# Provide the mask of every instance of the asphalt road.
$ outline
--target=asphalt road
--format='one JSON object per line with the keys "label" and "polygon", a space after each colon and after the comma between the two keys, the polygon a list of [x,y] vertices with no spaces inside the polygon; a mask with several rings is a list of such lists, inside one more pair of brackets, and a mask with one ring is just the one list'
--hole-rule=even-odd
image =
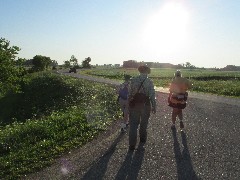
{"label": "asphalt road", "polygon": [[37,173],[29,175],[24,179],[69,179],[96,180],[100,179],[113,180],[113,179],[120,180],[127,179],[132,180],[136,179],[151,180],[173,180],[177,179],[182,180],[193,180],[197,179],[216,180],[240,180],[240,174],[240,103],[240,99],[227,98],[218,96],[190,93],[187,106],[184,110],[184,122],[185,126],[184,131],[180,131],[178,123],[176,131],[171,131],[171,108],[167,106],[167,94],[163,92],[157,92],[157,111],[155,115],[151,114],[148,130],[148,138],[146,144],[139,144],[136,150],[132,152],[128,152],[128,132],[124,133],[120,133],[120,122],[118,121],[111,125],[108,130],[92,141],[81,148],[73,150],[59,159],[51,166]]}

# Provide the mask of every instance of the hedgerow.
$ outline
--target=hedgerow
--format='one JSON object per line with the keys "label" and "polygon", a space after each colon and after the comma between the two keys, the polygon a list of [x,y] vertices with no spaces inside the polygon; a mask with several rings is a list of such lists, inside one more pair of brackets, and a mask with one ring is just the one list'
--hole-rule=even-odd
{"label": "hedgerow", "polygon": [[27,79],[20,95],[14,102],[18,100],[20,105],[15,107],[15,111],[23,113],[20,116],[16,113],[13,119],[0,127],[0,178],[11,179],[19,178],[31,172],[33,172],[52,163],[55,158],[75,147],[79,147],[90,141],[100,132],[106,129],[109,124],[120,116],[120,111],[119,106],[116,102],[115,88],[97,83],[96,83],[48,73],[44,74],[37,74]]}

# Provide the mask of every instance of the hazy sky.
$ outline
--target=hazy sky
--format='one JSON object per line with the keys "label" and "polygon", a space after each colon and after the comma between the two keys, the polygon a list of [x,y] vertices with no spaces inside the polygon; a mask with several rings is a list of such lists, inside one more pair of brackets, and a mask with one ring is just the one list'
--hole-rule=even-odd
{"label": "hazy sky", "polygon": [[128,60],[146,61],[177,64],[188,62],[198,67],[224,67],[227,65],[235,65],[240,66],[240,0],[0,0],[0,36],[10,41],[12,45],[20,46],[21,50],[18,57],[30,59],[37,55],[47,56],[61,64],[73,55],[77,58],[80,64],[87,56],[92,58],[91,64],[122,64],[123,61]]}

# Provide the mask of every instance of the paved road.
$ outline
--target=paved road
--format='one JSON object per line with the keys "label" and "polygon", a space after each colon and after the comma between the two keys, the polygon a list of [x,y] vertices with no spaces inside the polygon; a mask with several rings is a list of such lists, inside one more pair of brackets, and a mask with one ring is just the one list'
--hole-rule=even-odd
{"label": "paved road", "polygon": [[240,99],[225,98],[217,96],[190,93],[188,104],[184,112],[185,130],[181,132],[178,125],[176,131],[172,131],[170,127],[171,123],[171,108],[167,106],[167,94],[162,92],[157,92],[157,103],[158,107],[156,115],[151,115],[148,131],[148,139],[145,145],[140,144],[134,152],[128,152],[128,132],[122,134],[119,130],[119,121],[117,121],[105,132],[97,138],[80,149],[76,149],[58,159],[55,164],[35,174],[30,175],[25,179],[77,179],[88,180],[105,179],[110,180],[115,179],[119,180],[126,179],[132,180],[136,179],[151,180],[156,180],[160,179],[167,180],[172,180],[176,179],[183,180],[193,180],[197,179],[216,180],[240,180],[240,124]]}

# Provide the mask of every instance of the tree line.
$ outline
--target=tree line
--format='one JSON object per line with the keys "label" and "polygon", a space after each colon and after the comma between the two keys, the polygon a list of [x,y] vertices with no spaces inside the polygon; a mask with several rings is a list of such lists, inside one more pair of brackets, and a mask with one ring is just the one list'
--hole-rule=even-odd
{"label": "tree line", "polygon": [[[62,65],[66,68],[74,67],[76,68],[80,68],[80,66],[78,62],[78,60],[73,54],[70,59],[71,60],[64,61],[64,65]],[[91,63],[91,59],[90,57],[86,57],[88,58],[84,58],[86,59],[82,61],[82,68],[91,68],[91,66],[90,61]]]}
{"label": "tree line", "polygon": [[189,62],[188,62],[181,64],[175,65],[168,63],[151,62],[147,62],[141,61],[139,62],[135,60],[127,60],[129,61],[124,61],[123,63],[123,67],[126,68],[136,68],[140,66],[138,65],[145,64],[151,68],[170,68],[183,69],[185,68],[190,69],[194,69],[198,68],[196,67]]}
{"label": "tree line", "polygon": [[[29,60],[22,58],[17,57],[17,55],[21,49],[17,46],[11,46],[9,41],[8,40],[4,38],[0,38],[0,97],[4,96],[7,93],[16,92],[20,91],[21,83],[23,80],[23,76],[27,75],[26,74],[35,72],[44,71],[50,69],[50,68],[55,69],[58,65],[57,61],[55,60],[51,60],[51,58],[46,56],[41,55],[37,55],[33,57],[33,58]],[[78,61],[74,55],[72,55],[70,59],[70,60],[64,62],[64,63],[63,67],[68,68],[72,66],[77,67],[75,68],[80,67],[78,63]],[[90,63],[92,58],[88,57],[82,61],[82,67],[86,68],[90,68],[91,67]]]}

